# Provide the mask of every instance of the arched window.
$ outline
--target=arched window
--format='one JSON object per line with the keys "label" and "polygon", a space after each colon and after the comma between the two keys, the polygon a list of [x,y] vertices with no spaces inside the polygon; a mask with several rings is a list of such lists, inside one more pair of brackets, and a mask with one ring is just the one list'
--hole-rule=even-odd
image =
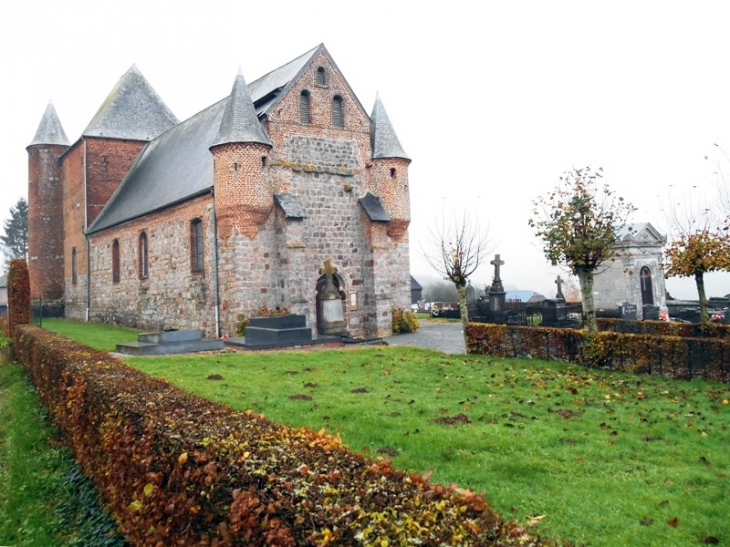
{"label": "arched window", "polygon": [[72,285],[76,285],[78,281],[77,252],[76,248],[74,246],[72,249],[71,261],[72,279]]}
{"label": "arched window", "polygon": [[119,283],[120,279],[120,253],[119,240],[115,239],[112,245],[112,277],[113,283]]}
{"label": "arched window", "polygon": [[654,305],[653,291],[652,282],[651,272],[648,267],[644,266],[640,272],[641,293],[642,299],[642,305]]}
{"label": "arched window", "polygon": [[301,92],[300,99],[300,122],[304,124],[311,124],[310,109],[310,93],[305,90]]}
{"label": "arched window", "polygon": [[333,98],[332,109],[332,123],[334,127],[338,127],[340,128],[344,127],[344,122],[343,101],[342,97],[338,95]]}
{"label": "arched window", "polygon": [[326,86],[327,82],[326,79],[326,75],[324,67],[319,66],[317,70],[316,75],[316,84],[322,86]]}
{"label": "arched window", "polygon": [[148,242],[146,233],[142,232],[139,237],[139,278],[144,279],[148,278],[149,271],[148,270]]}
{"label": "arched window", "polygon": [[199,273],[203,271],[203,253],[204,249],[203,240],[203,229],[202,220],[198,218],[199,219],[193,219],[190,223],[190,249],[191,271],[193,273]]}

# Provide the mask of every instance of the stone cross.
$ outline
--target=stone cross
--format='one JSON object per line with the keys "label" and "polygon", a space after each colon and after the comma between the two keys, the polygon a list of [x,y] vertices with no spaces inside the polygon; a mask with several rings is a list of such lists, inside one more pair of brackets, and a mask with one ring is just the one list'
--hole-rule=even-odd
{"label": "stone cross", "polygon": [[495,273],[494,280],[499,282],[500,278],[500,266],[505,264],[505,262],[501,260],[500,259],[500,255],[496,254],[494,259],[489,263],[495,266]]}
{"label": "stone cross", "polygon": [[337,273],[337,268],[332,265],[331,261],[328,259],[324,261],[324,266],[319,269],[319,273],[328,277],[326,278],[332,278],[333,275]]}
{"label": "stone cross", "polygon": [[559,274],[555,282],[557,286],[557,290],[556,299],[560,299],[565,300],[565,298],[562,292],[562,284],[564,281],[561,277]]}

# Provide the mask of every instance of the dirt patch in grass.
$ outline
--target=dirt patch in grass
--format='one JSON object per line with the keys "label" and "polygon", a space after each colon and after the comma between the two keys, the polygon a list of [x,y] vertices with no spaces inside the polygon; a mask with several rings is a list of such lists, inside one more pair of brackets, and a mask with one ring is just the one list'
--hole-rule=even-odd
{"label": "dirt patch in grass", "polygon": [[433,420],[436,423],[444,425],[453,425],[466,424],[470,424],[473,422],[465,414],[461,413],[453,416],[445,416],[437,418]]}
{"label": "dirt patch in grass", "polygon": [[216,381],[223,380],[223,377],[219,374],[212,374],[206,377],[207,380],[214,380]]}
{"label": "dirt patch in grass", "polygon": [[288,397],[290,400],[294,400],[311,401],[312,397],[308,395],[304,394],[296,394]]}
{"label": "dirt patch in grass", "polygon": [[351,390],[351,393],[369,393],[369,391],[367,388],[363,387],[359,387]]}

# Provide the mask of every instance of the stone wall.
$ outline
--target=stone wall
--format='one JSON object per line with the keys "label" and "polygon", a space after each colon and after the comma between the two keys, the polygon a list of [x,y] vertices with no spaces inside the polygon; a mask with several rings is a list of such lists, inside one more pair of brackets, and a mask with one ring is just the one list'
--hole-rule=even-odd
{"label": "stone wall", "polygon": [[[209,194],[168,209],[161,213],[136,220],[91,236],[91,320],[152,330],[169,328],[188,329],[200,329],[208,337],[215,337],[215,311],[213,203]],[[201,273],[191,273],[190,244],[190,222],[198,218],[202,219],[204,239],[204,267]],[[139,241],[142,231],[146,232],[148,243],[148,277],[140,280]],[[114,284],[112,274],[112,246],[115,239],[119,240],[120,256],[120,280]]]}

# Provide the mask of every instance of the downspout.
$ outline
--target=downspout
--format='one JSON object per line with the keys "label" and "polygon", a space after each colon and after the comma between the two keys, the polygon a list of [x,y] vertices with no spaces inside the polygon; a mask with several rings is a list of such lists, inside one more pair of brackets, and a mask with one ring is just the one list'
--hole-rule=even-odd
{"label": "downspout", "polygon": [[82,136],[83,144],[83,166],[82,170],[83,174],[83,196],[84,218],[84,234],[86,242],[87,260],[86,300],[86,307],[85,318],[86,322],[90,322],[90,298],[91,294],[90,289],[90,283],[91,279],[90,272],[90,244],[87,233],[88,226],[87,181],[87,142]]}
{"label": "downspout", "polygon": [[217,219],[216,212],[214,188],[211,188],[212,203],[213,207],[212,213],[213,217],[213,232],[214,239],[213,246],[214,258],[213,267],[215,291],[214,290],[215,304],[214,308],[215,310],[215,318],[216,338],[220,338],[221,335],[220,328],[219,297],[218,257]]}

